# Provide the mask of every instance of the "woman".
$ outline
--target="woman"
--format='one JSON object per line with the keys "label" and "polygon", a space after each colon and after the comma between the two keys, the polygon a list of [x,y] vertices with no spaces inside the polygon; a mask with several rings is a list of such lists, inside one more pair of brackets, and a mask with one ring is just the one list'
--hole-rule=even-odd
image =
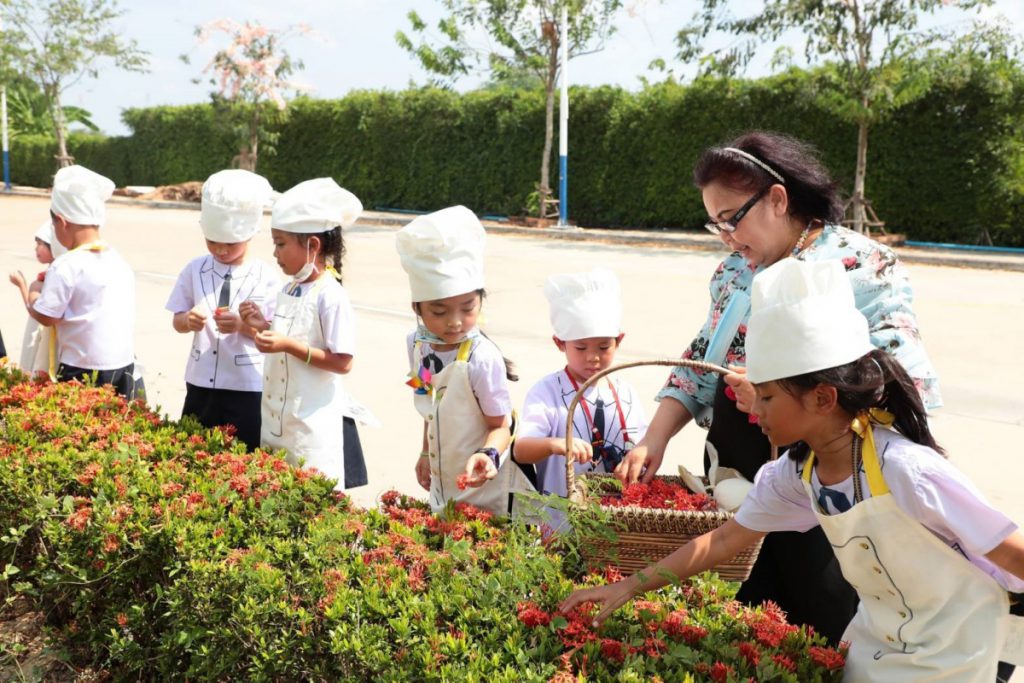
{"label": "woman", "polygon": [[[710,219],[706,226],[733,251],[714,272],[710,283],[711,305],[705,325],[681,357],[717,363],[744,365],[746,324],[750,308],[749,290],[755,274],[788,256],[802,260],[841,260],[854,289],[857,307],[869,321],[872,344],[896,356],[914,381],[928,408],[941,406],[936,375],[924,350],[911,304],[913,294],[903,266],[889,248],[837,224],[843,215],[836,185],[810,145],[776,133],[750,132],[724,146],[708,148],[697,162],[693,175]],[[735,389],[713,374],[702,374],[687,368],[675,368],[657,398],[660,402],[646,435],[615,472],[624,481],[651,481],[661,464],[668,441],[691,420],[708,429],[707,450],[716,453],[720,465],[738,469],[749,481],[771,456],[771,446],[752,417],[737,407],[736,397],[750,390],[737,374],[728,376]],[[737,599],[753,605],[769,599],[781,605],[793,623],[807,623],[836,643],[856,610],[856,594],[841,574],[833,552],[820,527],[804,533],[788,532],[768,534],[750,578],[740,589]]]}

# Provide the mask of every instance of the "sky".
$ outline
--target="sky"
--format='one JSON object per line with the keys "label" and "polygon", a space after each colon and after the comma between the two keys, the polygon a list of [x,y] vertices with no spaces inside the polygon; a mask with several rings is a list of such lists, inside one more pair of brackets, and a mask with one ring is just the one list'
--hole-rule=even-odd
{"label": "sky", "polygon": [[[121,1],[124,14],[116,23],[120,34],[136,38],[140,48],[149,53],[149,73],[127,73],[101,62],[99,78],[82,80],[66,93],[65,104],[83,107],[92,113],[94,122],[107,134],[123,135],[130,132],[120,119],[123,108],[208,102],[211,86],[201,73],[216,48],[227,43],[222,33],[218,42],[196,45],[195,27],[216,19],[253,20],[275,29],[306,22],[316,31],[317,36],[295,36],[284,45],[293,57],[304,62],[305,68],[292,77],[311,86],[314,98],[338,98],[355,89],[400,89],[427,82],[428,75],[394,40],[395,31],[410,29],[406,14],[413,8],[432,26],[441,15],[439,0],[147,0]],[[660,57],[681,77],[692,75],[686,66],[674,61],[676,32],[688,21],[697,3],[693,0],[626,0],[615,21],[617,30],[601,51],[571,60],[568,74],[572,83],[591,85],[611,84],[631,89],[640,88],[642,76],[659,81],[662,76],[649,70],[649,63]],[[984,19],[1000,20],[1020,33],[1024,24],[1024,3],[1020,0],[997,0],[981,12]],[[943,9],[930,23],[934,25],[967,25],[967,15],[956,9]],[[771,50],[763,50],[746,74],[755,76],[767,73]],[[760,4],[759,0],[733,0],[736,15],[751,13]],[[480,84],[484,76],[471,76],[460,80],[456,87],[465,91]],[[798,53],[802,51],[803,39],[795,35],[792,43]],[[182,63],[180,55],[188,54],[191,64]]]}

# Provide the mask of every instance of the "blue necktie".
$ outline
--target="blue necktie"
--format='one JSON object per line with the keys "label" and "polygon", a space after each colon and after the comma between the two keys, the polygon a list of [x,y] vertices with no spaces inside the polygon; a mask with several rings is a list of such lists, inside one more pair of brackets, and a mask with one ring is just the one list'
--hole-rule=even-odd
{"label": "blue necktie", "polygon": [[846,495],[839,491],[823,486],[819,489],[818,504],[823,511],[830,512],[826,501],[831,501],[833,509],[839,513],[845,512],[849,510],[851,505]]}

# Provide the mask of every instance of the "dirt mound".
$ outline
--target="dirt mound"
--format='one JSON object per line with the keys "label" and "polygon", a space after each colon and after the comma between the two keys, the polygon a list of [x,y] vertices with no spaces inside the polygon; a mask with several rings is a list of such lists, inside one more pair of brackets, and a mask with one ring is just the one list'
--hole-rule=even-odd
{"label": "dirt mound", "polygon": [[139,198],[153,200],[200,202],[201,196],[202,183],[198,181],[191,181],[183,183],[158,187],[153,191],[140,195]]}

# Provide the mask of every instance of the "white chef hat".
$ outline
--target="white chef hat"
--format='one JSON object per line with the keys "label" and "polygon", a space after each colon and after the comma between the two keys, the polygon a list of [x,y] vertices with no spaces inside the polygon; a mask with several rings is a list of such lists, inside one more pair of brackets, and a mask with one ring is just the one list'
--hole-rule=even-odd
{"label": "white chef hat", "polygon": [[47,220],[39,225],[34,235],[34,238],[50,245],[55,241],[53,233],[52,224],[52,220]]}
{"label": "white chef hat", "polygon": [[556,337],[564,341],[601,337],[617,337],[621,331],[621,287],[617,277],[611,270],[601,268],[582,273],[551,275],[544,284],[544,292],[549,304],[550,321]]}
{"label": "white chef hat", "polygon": [[341,187],[331,178],[317,178],[300,183],[281,195],[273,206],[271,227],[288,232],[309,234],[326,232],[338,226],[344,229],[353,225],[362,212],[363,207],[359,199],[352,193]]}
{"label": "white chef hat", "polygon": [[105,202],[112,195],[115,185],[111,180],[82,166],[73,165],[58,170],[55,176],[51,198],[51,210],[71,223],[86,226],[102,226],[105,221]]}
{"label": "white chef hat", "polygon": [[486,235],[482,225],[474,213],[464,206],[454,206],[416,218],[397,233],[397,248],[402,266],[408,275],[413,302],[434,301],[484,288],[483,255]]}
{"label": "white chef hat", "polygon": [[842,264],[835,260],[808,262],[785,258],[754,277],[751,295],[751,313],[746,332],[747,376],[752,383],[761,383],[840,366],[862,357],[874,348],[870,340],[867,320],[856,307],[852,287]]}
{"label": "white chef hat", "polygon": [[200,222],[204,237],[212,242],[227,243],[245,242],[253,237],[259,230],[264,207],[268,202],[273,191],[269,182],[263,177],[250,171],[239,169],[217,171],[207,179],[202,188]]}

